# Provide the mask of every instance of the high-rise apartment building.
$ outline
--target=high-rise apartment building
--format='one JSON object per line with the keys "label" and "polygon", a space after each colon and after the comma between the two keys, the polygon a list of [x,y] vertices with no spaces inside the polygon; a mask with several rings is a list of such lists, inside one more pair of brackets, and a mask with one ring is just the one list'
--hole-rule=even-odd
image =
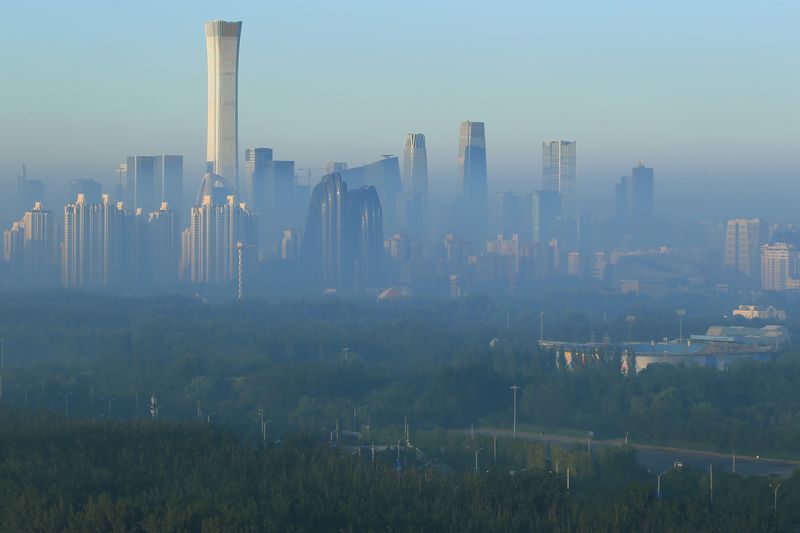
{"label": "high-rise apartment building", "polygon": [[797,252],[793,245],[785,243],[772,243],[761,246],[761,287],[763,290],[778,291],[789,289],[789,280],[792,279],[797,260]]}
{"label": "high-rise apartment building", "polygon": [[209,172],[223,177],[235,186],[235,191],[239,189],[238,166],[238,69],[241,22],[229,22],[217,20],[205,23],[208,71],[208,119],[207,142],[207,164]]}
{"label": "high-rise apartment building", "polygon": [[465,233],[466,238],[477,244],[482,244],[487,235],[488,227],[488,184],[485,130],[483,122],[473,122],[467,121],[460,124],[459,147],[457,161],[460,201],[457,224]]}
{"label": "high-rise apartment building", "polygon": [[174,289],[179,277],[180,247],[180,230],[178,213],[171,209],[167,202],[163,202],[159,210],[149,214],[147,222],[146,241],[146,249],[143,255],[147,258],[146,265],[148,276],[147,282],[148,286],[161,291]]}
{"label": "high-rise apartment building", "polygon": [[217,175],[207,173],[204,177],[198,196],[197,205],[191,209],[189,254],[190,276],[191,282],[213,284],[232,283],[238,279],[238,243],[251,244],[256,243],[256,215],[248,210],[244,204],[237,204],[231,187],[225,179]]}
{"label": "high-rise apartment building", "polygon": [[728,221],[726,234],[724,264],[730,271],[733,283],[742,286],[750,286],[757,285],[760,279],[760,248],[766,240],[767,228],[765,223],[759,219],[734,219]]}
{"label": "high-rise apartment building", "polygon": [[125,267],[131,265],[126,260],[126,238],[129,233],[126,227],[126,213],[122,202],[114,204],[106,193],[101,198],[100,203],[89,203],[83,194],[79,194],[75,202],[66,205],[64,209],[64,234],[62,246],[62,281],[65,287],[85,288],[108,287],[117,286],[127,279]]}
{"label": "high-rise apartment building", "polygon": [[544,141],[542,146],[543,172],[542,190],[555,191],[560,194],[561,202],[561,216],[567,218],[573,218],[577,216],[577,177],[576,154],[576,142],[572,141],[552,140],[554,141]]}

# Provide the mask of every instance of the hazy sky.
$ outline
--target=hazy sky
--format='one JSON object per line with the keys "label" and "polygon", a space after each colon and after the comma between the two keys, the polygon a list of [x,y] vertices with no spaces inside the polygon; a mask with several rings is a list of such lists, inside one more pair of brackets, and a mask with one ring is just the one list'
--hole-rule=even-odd
{"label": "hazy sky", "polygon": [[203,22],[214,18],[243,21],[240,63],[240,150],[249,145],[272,146],[278,159],[296,159],[298,167],[317,167],[331,159],[357,164],[400,151],[406,131],[426,133],[433,188],[453,185],[459,121],[485,121],[491,188],[510,186],[531,190],[540,183],[542,139],[565,138],[578,141],[579,177],[582,191],[608,191],[612,181],[642,159],[655,167],[658,187],[663,190],[690,183],[712,186],[752,179],[761,184],[798,179],[800,164],[800,29],[800,1],[549,1],[282,1],[25,1],[5,2],[0,46],[5,51],[0,103],[0,177],[9,184],[25,161],[34,177],[49,179],[83,177],[110,180],[117,165],[129,154],[178,153],[186,155],[186,182],[200,173],[205,157],[206,101],[206,58]]}

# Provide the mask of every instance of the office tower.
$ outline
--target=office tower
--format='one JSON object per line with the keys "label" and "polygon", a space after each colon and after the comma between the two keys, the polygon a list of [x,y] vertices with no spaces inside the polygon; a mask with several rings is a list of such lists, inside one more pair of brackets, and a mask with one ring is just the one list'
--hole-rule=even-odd
{"label": "office tower", "polygon": [[387,261],[385,265],[388,269],[392,280],[407,283],[410,279],[410,269],[411,263],[422,259],[422,248],[419,242],[400,234],[395,234],[391,238],[384,240],[384,250]]}
{"label": "office tower", "polygon": [[403,197],[398,208],[399,224],[407,234],[419,240],[425,240],[427,226],[428,198],[428,177],[426,147],[424,134],[419,133],[409,133],[405,136],[402,174],[401,178],[403,189]]}
{"label": "office tower", "polygon": [[545,245],[557,236],[558,223],[561,213],[561,207],[562,205],[559,192],[548,190],[539,190],[534,192],[532,203],[532,240]]}
{"label": "office tower", "polygon": [[365,186],[375,186],[383,208],[383,226],[390,232],[396,232],[399,228],[400,222],[397,211],[399,199],[402,194],[402,184],[398,157],[386,155],[376,162],[348,169],[340,173],[342,180],[347,183],[348,188],[353,189]]}
{"label": "office tower", "polygon": [[420,133],[408,133],[405,138],[402,177],[403,190],[407,194],[419,195],[425,199],[428,194],[428,175],[425,136]]}
{"label": "office tower", "polygon": [[245,153],[245,163],[244,184],[241,197],[247,203],[249,210],[257,214],[258,218],[258,237],[261,242],[257,243],[259,250],[263,251],[265,241],[269,233],[268,229],[277,224],[276,208],[276,201],[274,191],[273,151],[269,148],[246,148]]}
{"label": "office tower", "polygon": [[347,217],[345,229],[348,253],[348,269],[352,274],[356,290],[368,287],[377,287],[383,283],[383,238],[382,209],[376,188],[372,186],[366,186],[360,188],[349,190],[346,197],[347,207]]}
{"label": "office tower", "polygon": [[244,186],[240,192],[240,197],[254,212],[258,213],[260,218],[266,220],[267,210],[267,202],[271,197],[269,189],[273,158],[273,150],[269,148],[245,148],[244,177]]}
{"label": "office tower", "polygon": [[239,183],[238,172],[238,76],[239,46],[242,22],[229,22],[216,20],[205,23],[208,71],[208,119],[207,142],[207,164],[210,172],[223,177],[235,186],[237,192]]}
{"label": "office tower", "polygon": [[326,174],[312,192],[303,240],[301,260],[314,280],[319,279],[329,287],[339,286],[343,280],[345,253],[343,248],[347,187],[340,173]]}
{"label": "office tower", "polygon": [[797,261],[797,252],[793,245],[785,243],[772,243],[761,246],[761,288],[764,290],[777,291],[789,289],[789,281],[795,272],[793,271]]}
{"label": "office tower", "polygon": [[34,180],[28,179],[26,165],[22,165],[22,174],[17,177],[17,187],[16,208],[15,217],[20,216],[36,202],[44,202],[45,188],[44,182],[40,180]]}
{"label": "office tower", "polygon": [[495,234],[501,234],[507,238],[514,234],[520,235],[529,231],[524,231],[523,216],[524,197],[509,191],[502,191],[497,193],[495,201],[494,216],[495,221],[493,225]]}
{"label": "office tower", "polygon": [[[178,218],[178,222],[187,215],[183,212],[183,156],[179,155],[160,155],[154,157],[154,168],[156,199],[156,207],[166,202],[170,210],[174,212]],[[145,210],[146,214],[153,211]]]}
{"label": "office tower", "polygon": [[629,211],[630,184],[629,186],[630,178],[627,176],[621,176],[617,184],[615,184],[615,217],[620,220],[625,220],[629,215],[630,209]]}
{"label": "office tower", "polygon": [[181,254],[180,230],[178,213],[170,208],[168,202],[162,202],[159,210],[149,214],[147,222],[147,248],[146,252],[148,277],[148,286],[161,291],[174,289],[179,277],[179,266]]}
{"label": "office tower", "polygon": [[191,209],[190,240],[190,281],[197,283],[232,283],[237,279],[238,243],[253,244],[256,240],[256,215],[247,210],[244,204],[237,204],[230,184],[220,176],[208,173],[204,177],[198,194],[196,206]]}
{"label": "office tower", "polygon": [[264,241],[274,250],[282,237],[282,230],[287,227],[301,224],[303,220],[297,220],[296,214],[292,212],[292,198],[294,197],[295,167],[294,161],[284,160],[275,160],[272,164],[272,186],[271,191],[272,197],[271,204],[274,214],[270,219],[269,232]]}
{"label": "office tower", "polygon": [[543,178],[542,189],[549,191],[557,191],[561,196],[561,216],[567,218],[573,218],[577,216],[577,181],[576,158],[576,142],[570,141],[553,140],[555,141],[543,141]]}
{"label": "office tower", "polygon": [[87,203],[99,203],[102,195],[102,185],[97,181],[89,179],[74,179],[76,180],[71,180],[69,190],[69,199],[75,199],[79,194],[83,194]]}
{"label": "office tower", "polygon": [[324,164],[324,174],[330,174],[338,172],[340,173],[348,169],[348,163],[344,162],[329,161]]}
{"label": "office tower", "polygon": [[[155,162],[156,158],[153,156],[130,156],[127,158],[126,175],[126,193],[125,204],[130,208],[135,210],[139,208],[148,213],[156,210],[156,191]],[[91,203],[89,198],[85,197],[86,203]]]}
{"label": "office tower", "polygon": [[284,230],[284,235],[281,242],[281,259],[286,261],[297,262],[300,256],[300,250],[302,239],[302,231],[298,228],[289,228]]}
{"label": "office tower", "polygon": [[236,243],[237,270],[236,275],[236,291],[237,299],[242,299],[251,295],[257,262],[257,257],[255,251],[255,245],[240,241]]}
{"label": "office tower", "polygon": [[734,219],[727,222],[724,265],[731,270],[733,283],[743,286],[757,285],[760,278],[760,248],[766,239],[767,228],[765,223],[759,219]]}
{"label": "office tower", "polygon": [[485,240],[488,228],[488,186],[486,148],[484,123],[467,121],[460,124],[459,147],[457,161],[459,185],[459,201],[457,226],[464,231],[465,236],[474,243],[479,244]]}
{"label": "office tower", "polygon": [[652,220],[654,213],[654,176],[653,169],[645,166],[641,161],[637,167],[633,168],[631,173],[630,184],[629,210],[631,218],[635,222],[642,223]]}

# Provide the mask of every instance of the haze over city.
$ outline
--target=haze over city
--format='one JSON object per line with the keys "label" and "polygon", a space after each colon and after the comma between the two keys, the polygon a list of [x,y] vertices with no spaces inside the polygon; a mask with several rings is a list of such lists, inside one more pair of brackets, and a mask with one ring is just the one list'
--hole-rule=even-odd
{"label": "haze over city", "polygon": [[[580,192],[584,210],[601,214],[611,210],[610,183],[640,159],[657,168],[664,215],[677,201],[696,216],[711,208],[720,216],[732,216],[733,209],[756,211],[771,207],[783,218],[793,215],[787,195],[769,194],[764,182],[793,190],[800,166],[793,125],[800,119],[793,97],[800,90],[796,2],[678,2],[662,4],[579,2],[567,11],[557,4],[456,2],[410,3],[390,8],[379,2],[318,2],[279,4],[238,3],[222,10],[213,2],[174,3],[80,2],[79,6],[48,2],[13,3],[7,7],[9,20],[36,21],[9,26],[0,39],[14,53],[7,60],[2,132],[0,136],[0,174],[7,192],[25,162],[32,176],[50,181],[54,191],[68,179],[91,178],[111,185],[118,162],[131,153],[181,153],[186,157],[186,186],[193,192],[203,170],[205,71],[200,23],[213,18],[245,21],[240,66],[240,145],[269,145],[302,168],[317,168],[330,159],[364,164],[385,153],[399,154],[406,130],[426,133],[432,192],[454,190],[458,123],[469,118],[486,122],[490,189],[534,190],[541,178],[540,141],[551,137],[580,141]],[[729,192],[732,186],[747,188],[747,201]],[[712,206],[696,198],[708,195],[721,199]]]}
{"label": "haze over city", "polygon": [[0,531],[494,531],[800,532],[800,265],[799,4],[795,2],[535,2],[417,1],[178,2],[91,1],[64,3],[33,1],[4,7],[4,82],[0,91]]}

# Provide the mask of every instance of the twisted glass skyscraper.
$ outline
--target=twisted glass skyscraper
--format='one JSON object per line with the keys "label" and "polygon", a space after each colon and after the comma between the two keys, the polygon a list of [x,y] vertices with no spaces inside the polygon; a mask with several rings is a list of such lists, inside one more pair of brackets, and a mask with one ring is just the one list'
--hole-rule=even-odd
{"label": "twisted glass skyscraper", "polygon": [[238,68],[241,22],[216,21],[205,22],[208,70],[208,120],[207,143],[207,161],[208,171],[223,177],[234,185],[238,194],[239,185],[238,174]]}

